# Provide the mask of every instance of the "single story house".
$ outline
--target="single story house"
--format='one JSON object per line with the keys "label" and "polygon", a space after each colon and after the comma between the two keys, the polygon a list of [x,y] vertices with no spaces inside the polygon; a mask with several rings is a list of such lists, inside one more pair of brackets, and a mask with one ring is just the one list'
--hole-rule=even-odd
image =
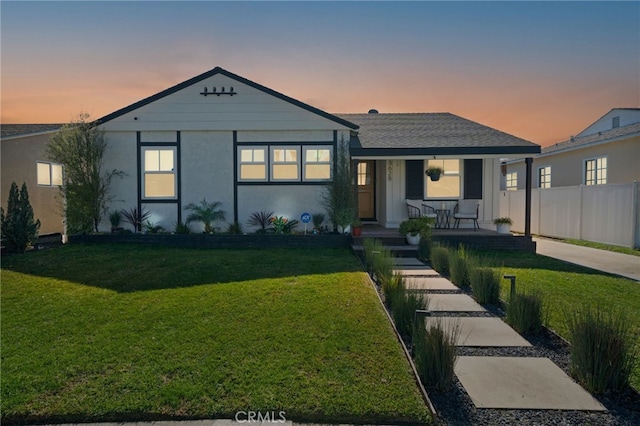
{"label": "single story house", "polygon": [[[95,121],[105,132],[109,148],[105,160],[105,168],[123,170],[125,178],[113,180],[112,191],[117,196],[110,209],[144,208],[152,213],[151,221],[168,229],[186,218],[185,205],[204,199],[221,202],[227,221],[245,224],[252,213],[265,210],[290,218],[300,219],[301,214],[323,212],[322,199],[324,184],[332,178],[335,155],[340,146],[347,146],[357,171],[359,216],[364,220],[395,229],[407,216],[406,200],[411,199],[451,210],[461,198],[478,201],[479,223],[489,226],[499,212],[500,159],[505,157],[532,156],[541,152],[538,145],[449,113],[421,114],[379,114],[372,110],[367,114],[330,114],[216,66],[209,71],[103,117]],[[442,178],[434,183],[425,174],[426,168],[435,165],[445,168]],[[106,216],[100,229],[109,230]]]}

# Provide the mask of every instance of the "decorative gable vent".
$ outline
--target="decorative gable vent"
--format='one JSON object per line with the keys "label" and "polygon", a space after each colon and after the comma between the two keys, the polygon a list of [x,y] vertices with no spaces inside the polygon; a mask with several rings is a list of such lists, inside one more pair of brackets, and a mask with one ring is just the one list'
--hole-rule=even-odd
{"label": "decorative gable vent", "polygon": [[618,116],[612,118],[612,129],[614,128],[618,128],[620,125],[620,117]]}
{"label": "decorative gable vent", "polygon": [[212,87],[212,91],[209,91],[207,87],[204,87],[204,91],[199,93],[204,96],[213,95],[219,96],[224,95],[228,95],[232,96],[238,93],[236,92],[235,92],[233,87],[231,86],[228,91],[225,91],[225,87],[223,85],[220,90],[219,92],[216,86]]}

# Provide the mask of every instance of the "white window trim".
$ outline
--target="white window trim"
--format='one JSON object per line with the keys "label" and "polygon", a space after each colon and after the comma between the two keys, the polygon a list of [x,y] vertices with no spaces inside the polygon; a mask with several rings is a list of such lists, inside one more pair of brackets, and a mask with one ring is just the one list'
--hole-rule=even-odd
{"label": "white window trim", "polygon": [[[608,156],[603,156],[586,158],[583,160],[582,183],[583,185],[588,186],[602,185],[606,185],[608,180],[608,169],[609,167]],[[603,169],[607,171],[607,177],[605,183],[599,183],[598,172],[598,160],[602,159],[606,159],[607,166]],[[587,168],[587,164],[590,160],[595,162],[595,166],[594,170],[595,174],[594,183],[588,184],[587,181],[587,174],[586,176]]]}
{"label": "white window trim", "polygon": [[[424,163],[424,168],[423,172],[424,178],[424,200],[458,200],[463,196],[464,192],[464,170],[463,172],[464,163],[462,159],[454,158],[446,158],[444,159],[438,159],[435,161],[443,161],[443,165],[444,173],[440,176],[455,177],[459,177],[459,194],[456,196],[440,196],[430,197],[428,193],[429,189],[429,185],[431,181],[429,177],[426,175],[426,171],[429,166],[429,161],[433,161],[427,159]],[[444,167],[444,160],[454,160],[458,161],[458,168],[457,172],[446,171],[448,170]]]}
{"label": "white window trim", "polygon": [[[58,166],[61,168],[61,172],[63,181],[64,181],[64,168],[62,164],[42,161],[36,161],[36,182],[38,187],[56,187],[58,188],[62,186],[62,182],[60,185],[53,183],[53,166]],[[38,183],[39,179],[38,170],[38,166],[40,164],[48,166],[49,178],[49,184],[42,184]]]}
{"label": "white window trim", "polygon": [[[514,191],[518,189],[518,174],[517,170],[512,172],[508,172],[506,175],[505,180],[505,190],[512,191]],[[515,186],[510,186],[509,183],[510,181],[515,182]],[[509,175],[513,175],[516,179],[509,179]]]}
{"label": "white window trim", "polygon": [[[308,182],[325,182],[333,180],[333,166],[334,156],[333,147],[329,145],[302,145],[302,171],[301,176],[303,181]],[[306,178],[306,168],[307,164],[318,165],[329,165],[329,179],[314,179]],[[306,155],[308,150],[329,150],[329,160],[326,162],[307,162]]]}
{"label": "white window trim", "polygon": [[[269,147],[269,177],[271,182],[300,182],[302,177],[302,172],[301,145],[288,145],[280,146],[274,145]],[[293,165],[294,163],[297,167],[297,179],[276,179],[273,172],[274,166],[281,165]],[[277,162],[273,159],[275,158],[274,151],[276,150],[295,150],[297,159],[295,162],[289,161],[279,161]]]}
{"label": "white window trim", "polygon": [[[142,193],[142,200],[175,200],[178,198],[177,177],[177,147],[167,146],[144,146],[142,150],[141,161],[141,165]],[[173,174],[174,196],[147,196],[146,192],[146,176],[155,174]],[[146,151],[173,151],[173,169],[170,171],[148,171],[145,169],[146,165]]]}
{"label": "white window trim", "polygon": [[[546,165],[544,166],[538,167],[537,172],[538,187],[539,189],[543,189],[550,188],[551,186],[551,167],[550,165]],[[547,168],[549,168],[548,180],[546,183],[547,186],[542,187],[541,172]]]}
{"label": "white window trim", "polygon": [[[238,170],[238,182],[267,182],[270,174],[269,157],[270,153],[267,145],[259,145],[243,146],[245,145],[237,147],[238,162],[237,166]],[[265,173],[264,178],[260,179],[243,179],[241,176],[241,165],[265,165]],[[264,154],[264,161],[262,162],[250,161],[252,162],[243,162],[241,154],[242,154],[242,150],[248,150],[246,149],[255,150],[262,150]]]}

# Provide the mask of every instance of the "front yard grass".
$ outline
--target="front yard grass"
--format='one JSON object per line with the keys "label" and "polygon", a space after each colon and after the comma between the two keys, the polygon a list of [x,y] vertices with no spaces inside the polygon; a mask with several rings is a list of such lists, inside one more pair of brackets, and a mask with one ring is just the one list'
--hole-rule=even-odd
{"label": "front yard grass", "polygon": [[431,420],[408,365],[375,294],[354,256],[342,249],[286,250],[197,250],[120,245],[98,246],[69,246],[4,259],[1,272],[2,344],[1,423],[28,423],[150,420],[178,418],[233,418],[237,411],[284,411],[288,420],[345,423],[423,423]]}
{"label": "front yard grass", "polygon": [[[549,308],[548,326],[565,338],[568,338],[567,313],[573,312],[585,303],[608,310],[619,309],[626,313],[636,335],[640,337],[640,283],[624,278],[613,276],[609,274],[537,254],[518,252],[487,252],[479,252],[493,267],[500,268],[503,273],[516,276],[516,285],[518,290],[528,290],[539,289],[544,297],[544,301]],[[635,367],[631,380],[632,387],[640,391],[640,362]],[[502,291],[503,299],[508,297],[510,286],[509,280],[502,280]],[[640,341],[635,347],[640,351]]]}

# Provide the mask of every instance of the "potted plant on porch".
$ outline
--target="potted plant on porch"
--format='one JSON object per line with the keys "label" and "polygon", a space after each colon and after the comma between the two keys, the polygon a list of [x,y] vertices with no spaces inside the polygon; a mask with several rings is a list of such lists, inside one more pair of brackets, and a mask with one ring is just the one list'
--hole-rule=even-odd
{"label": "potted plant on porch", "polygon": [[512,224],[512,220],[508,217],[499,217],[501,218],[494,219],[493,223],[496,225],[498,234],[510,234],[510,229]]}
{"label": "potted plant on porch", "polygon": [[440,167],[435,166],[431,166],[426,169],[425,174],[430,177],[431,181],[437,181],[440,179],[440,175],[445,171]]}
{"label": "potted plant on porch", "polygon": [[362,224],[361,220],[357,219],[356,219],[351,222],[351,226],[352,234],[355,237],[359,237],[361,234],[362,228]]}
{"label": "potted plant on porch", "polygon": [[399,232],[405,236],[408,244],[411,245],[418,245],[422,236],[427,236],[430,230],[432,219],[424,217],[420,218],[411,218],[404,221],[400,224]]}

